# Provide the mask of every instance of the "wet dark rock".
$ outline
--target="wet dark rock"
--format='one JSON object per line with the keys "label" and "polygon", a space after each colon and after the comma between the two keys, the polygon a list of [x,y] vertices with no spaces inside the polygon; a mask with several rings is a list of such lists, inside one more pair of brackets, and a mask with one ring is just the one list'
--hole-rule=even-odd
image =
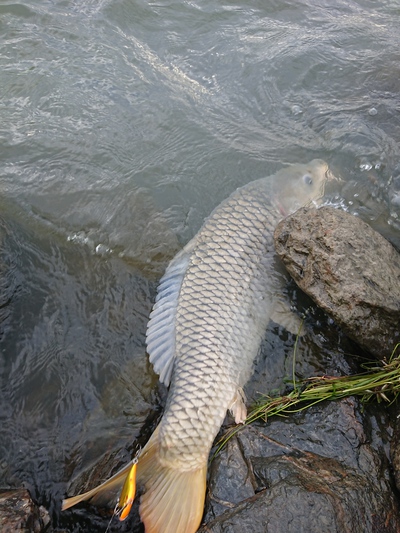
{"label": "wet dark rock", "polygon": [[400,338],[400,255],[390,243],[359,218],[341,210],[330,207],[323,207],[319,209],[304,208],[283,220],[275,230],[275,249],[289,272],[300,288],[306,293],[341,326],[348,336],[369,352],[379,358],[389,357]]}
{"label": "wet dark rock", "polygon": [[367,413],[361,414],[358,402],[353,397],[345,400],[320,405],[287,419],[277,419],[243,428],[216,457],[211,466],[208,501],[204,523],[199,532],[226,533],[288,533],[329,531],[329,533],[394,533],[400,531],[400,517],[398,503],[392,487],[387,451],[382,442],[382,428],[386,425],[385,421]]}
{"label": "wet dark rock", "polygon": [[50,518],[47,512],[42,506],[38,506],[34,503],[26,489],[16,489],[14,490],[4,490],[0,491],[0,531],[3,533],[14,533],[17,531],[28,533],[41,533],[45,531],[50,522]]}
{"label": "wet dark rock", "polygon": [[391,440],[390,452],[394,473],[396,485],[398,490],[400,491],[400,419],[398,416],[395,422],[393,436]]}

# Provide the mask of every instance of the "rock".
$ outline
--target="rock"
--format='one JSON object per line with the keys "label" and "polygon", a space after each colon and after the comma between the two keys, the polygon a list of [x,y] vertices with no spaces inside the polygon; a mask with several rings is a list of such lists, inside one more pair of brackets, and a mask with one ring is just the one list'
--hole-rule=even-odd
{"label": "rock", "polygon": [[349,337],[355,341],[364,349],[379,358],[389,357],[400,339],[400,255],[390,243],[359,218],[341,210],[330,207],[316,208],[303,208],[279,223],[274,234],[276,250],[288,271],[301,289],[307,294],[342,327]]}
{"label": "rock", "polygon": [[367,413],[361,414],[357,399],[349,399],[316,406],[287,419],[272,419],[267,424],[262,422],[243,428],[216,457],[211,466],[211,477],[204,525],[198,533],[243,533],[295,533],[302,532],[319,533],[323,531],[334,533],[392,533],[400,531],[400,517],[397,499],[392,491],[387,454],[382,445],[382,426],[386,425],[386,420],[379,420]]}
{"label": "rock", "polygon": [[391,440],[390,447],[390,451],[391,459],[393,467],[394,475],[397,488],[400,492],[400,419],[398,415],[395,420],[393,436]]}
{"label": "rock", "polygon": [[14,490],[6,490],[0,491],[0,531],[3,533],[14,533],[17,531],[28,533],[39,533],[44,532],[50,522],[50,518],[47,511],[42,506],[38,507],[32,500],[27,489],[16,489]]}

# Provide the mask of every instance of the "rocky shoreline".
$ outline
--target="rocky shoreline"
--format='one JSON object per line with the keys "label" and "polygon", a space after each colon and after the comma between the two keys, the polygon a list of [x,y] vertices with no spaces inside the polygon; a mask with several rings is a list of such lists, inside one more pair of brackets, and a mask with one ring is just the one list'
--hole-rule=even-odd
{"label": "rocky shoreline", "polygon": [[[286,418],[275,418],[242,428],[217,455],[211,464],[205,513],[200,532],[297,533],[303,531],[311,533],[395,533],[400,531],[400,511],[398,491],[400,487],[400,425],[393,406],[391,412],[382,405],[373,404],[365,406],[353,396],[339,401],[322,403]],[[400,339],[400,255],[391,244],[357,217],[331,207],[301,209],[280,223],[275,232],[275,244],[278,255],[297,284],[312,300],[332,318],[338,330],[343,330],[349,338],[372,356],[386,361]],[[0,529],[4,532],[62,532],[52,526],[48,512],[33,502],[26,489],[4,490],[0,496]],[[253,399],[257,390],[266,389],[265,378],[270,372],[267,348],[246,394]],[[342,373],[337,361],[323,361],[321,365],[327,372]],[[346,360],[347,341],[340,337],[344,343],[339,356]],[[318,332],[311,332],[311,343],[318,344]],[[279,362],[275,377],[284,374]],[[133,531],[142,531],[142,526],[135,526]]]}

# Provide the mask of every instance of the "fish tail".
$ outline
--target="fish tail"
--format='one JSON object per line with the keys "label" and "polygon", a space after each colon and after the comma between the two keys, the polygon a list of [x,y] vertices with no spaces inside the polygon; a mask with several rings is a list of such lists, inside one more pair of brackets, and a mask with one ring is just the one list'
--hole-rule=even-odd
{"label": "fish tail", "polygon": [[131,462],[119,471],[105,482],[91,490],[82,494],[62,500],[62,510],[65,510],[83,501],[91,500],[91,503],[96,504],[109,503],[113,498],[115,501],[115,495],[124,484],[127,477],[132,468],[133,463]]}
{"label": "fish tail", "polygon": [[204,460],[204,465],[197,469],[191,470],[182,470],[165,464],[160,460],[158,440],[158,427],[139,458],[137,474],[140,481],[145,485],[146,491],[141,498],[140,509],[140,515],[145,527],[146,533],[195,533],[199,527],[203,514],[206,486],[207,459]]}
{"label": "fish tail", "polygon": [[120,520],[124,520],[128,515],[134,499],[136,487],[135,473],[139,483],[145,486],[146,491],[141,498],[140,509],[140,515],[145,527],[146,533],[195,533],[199,527],[203,514],[206,486],[207,458],[200,468],[189,470],[183,470],[173,466],[164,464],[160,457],[158,436],[159,428],[157,427],[138,459],[135,459],[106,481],[88,492],[63,500],[62,510],[66,510],[80,502],[89,500],[94,504],[109,504],[115,497],[117,492],[122,491],[116,509],[116,514],[120,516]]}

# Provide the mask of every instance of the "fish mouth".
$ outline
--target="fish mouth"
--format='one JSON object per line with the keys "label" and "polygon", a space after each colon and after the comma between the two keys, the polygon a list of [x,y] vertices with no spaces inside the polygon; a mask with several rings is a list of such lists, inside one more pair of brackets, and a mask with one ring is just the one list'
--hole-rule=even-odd
{"label": "fish mouth", "polygon": [[344,183],[344,180],[336,175],[328,168],[326,172],[325,173],[326,178],[326,182],[330,182],[335,181],[340,183],[340,182]]}

